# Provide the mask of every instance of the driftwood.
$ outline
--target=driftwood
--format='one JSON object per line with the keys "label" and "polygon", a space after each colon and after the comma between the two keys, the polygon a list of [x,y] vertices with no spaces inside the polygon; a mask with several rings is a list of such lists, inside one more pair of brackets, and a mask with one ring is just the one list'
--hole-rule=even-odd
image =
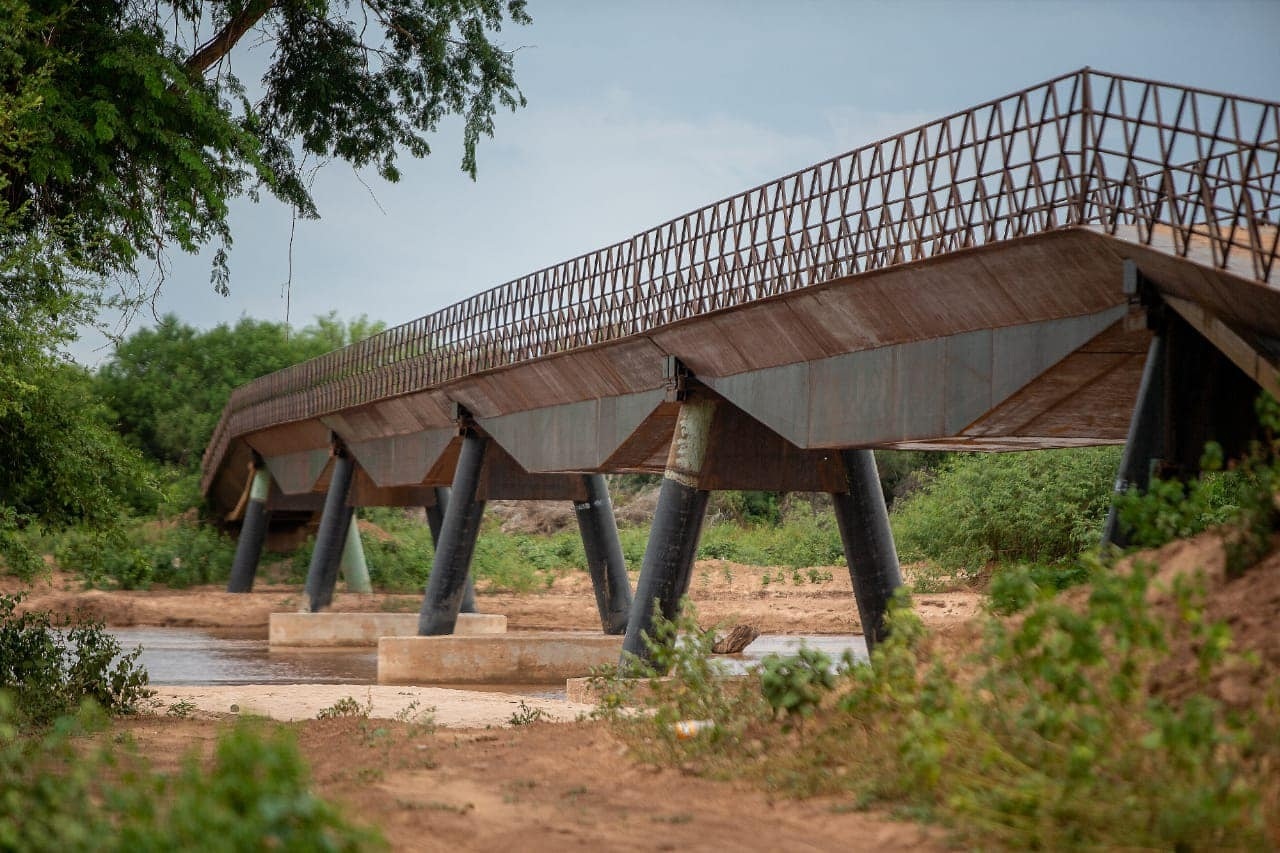
{"label": "driftwood", "polygon": [[725,635],[717,638],[712,648],[714,654],[735,654],[740,652],[759,636],[759,630],[751,625],[743,624],[736,626]]}

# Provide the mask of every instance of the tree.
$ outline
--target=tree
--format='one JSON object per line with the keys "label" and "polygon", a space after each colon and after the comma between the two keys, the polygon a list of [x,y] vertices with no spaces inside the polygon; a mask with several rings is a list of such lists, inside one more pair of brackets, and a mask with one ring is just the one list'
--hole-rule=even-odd
{"label": "tree", "polygon": [[248,381],[379,332],[384,326],[363,316],[345,323],[331,312],[291,337],[285,324],[243,318],[233,326],[223,324],[203,332],[168,315],[156,327],[138,330],[120,344],[111,359],[99,370],[96,382],[97,393],[114,414],[114,427],[155,462],[191,467],[198,463],[232,389]]}
{"label": "tree", "polygon": [[[44,277],[88,275],[90,281],[136,273],[140,260],[150,259],[163,278],[163,252],[173,245],[190,252],[215,241],[213,283],[224,293],[228,285],[228,200],[265,188],[306,217],[317,213],[302,175],[301,157],[338,158],[359,167],[372,166],[387,180],[398,180],[397,158],[402,151],[420,157],[429,154],[428,137],[448,115],[463,117],[463,169],[475,176],[478,138],[492,134],[495,111],[525,104],[513,77],[513,54],[493,41],[504,20],[528,23],[524,0],[101,0],[0,0],[0,256],[26,249],[33,262],[7,271],[3,284],[10,297]],[[270,62],[252,94],[232,70],[232,55],[250,35],[270,47]]]}
{"label": "tree", "polygon": [[[56,352],[100,306],[106,281],[119,283],[124,297],[135,300],[161,286],[165,253],[173,247],[190,252],[215,244],[212,284],[225,294],[229,285],[229,200],[268,191],[306,218],[318,215],[302,173],[306,158],[338,158],[396,181],[399,154],[428,155],[428,136],[450,115],[463,119],[462,168],[475,177],[477,142],[492,132],[495,111],[525,104],[513,77],[513,53],[495,42],[503,22],[528,23],[522,0],[0,0],[0,460],[0,557],[29,569],[35,557],[15,533],[39,519],[54,524],[102,520],[127,503],[142,461],[106,428],[85,391],[89,379]],[[190,458],[202,435],[201,407],[187,424],[184,409],[172,409],[144,444],[166,458]],[[267,68],[251,90],[233,71],[232,60],[250,42],[269,48]]]}

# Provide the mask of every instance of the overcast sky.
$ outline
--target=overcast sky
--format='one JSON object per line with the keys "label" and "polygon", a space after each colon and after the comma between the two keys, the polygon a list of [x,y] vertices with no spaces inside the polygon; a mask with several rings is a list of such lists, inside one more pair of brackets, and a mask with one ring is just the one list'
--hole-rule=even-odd
{"label": "overcast sky", "polygon": [[[892,133],[1083,66],[1280,101],[1280,0],[1249,2],[889,2],[530,0],[531,27],[506,27],[500,37],[507,47],[520,47],[515,69],[529,106],[498,117],[496,138],[481,142],[477,182],[460,172],[461,132],[456,122],[440,129],[427,160],[404,159],[398,185],[335,162],[319,172],[313,189],[323,219],[298,223],[293,245],[290,321],[299,326],[332,309],[345,319],[362,314],[396,325],[487,288],[622,238],[712,201]],[[216,296],[209,283],[209,257],[177,256],[156,308],[202,328],[246,316],[284,321],[291,212],[274,201],[234,203],[231,296]],[[72,351],[84,363],[95,364],[110,356],[104,337],[88,332]]]}

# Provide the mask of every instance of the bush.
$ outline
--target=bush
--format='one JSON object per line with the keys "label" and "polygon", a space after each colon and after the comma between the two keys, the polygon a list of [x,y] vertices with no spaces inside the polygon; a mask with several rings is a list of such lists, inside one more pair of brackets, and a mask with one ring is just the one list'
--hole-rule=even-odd
{"label": "bush", "polygon": [[1021,561],[1048,563],[1067,561],[1097,545],[1112,498],[1112,488],[1119,459],[1119,448],[1083,448],[1079,449],[993,454],[956,454],[921,489],[899,503],[891,517],[897,546],[904,560],[928,560],[943,569],[960,575],[975,574],[992,561]]}
{"label": "bush", "polygon": [[212,527],[190,519],[180,519],[174,522],[121,524],[97,528],[73,528],[57,538],[54,551],[58,562],[64,569],[80,574],[88,586],[100,588],[145,589],[158,582],[179,589],[201,584],[226,582],[235,553],[235,541]]}
{"label": "bush", "polygon": [[93,700],[109,713],[131,713],[150,694],[146,670],[136,665],[141,648],[124,653],[117,640],[97,622],[55,623],[49,614],[41,612],[18,613],[22,596],[0,594],[0,682],[10,693],[9,701],[13,718],[24,724],[41,726],[72,712],[86,699]]}
{"label": "bush", "polygon": [[[1205,617],[1203,589],[1184,578],[1174,584],[1172,605],[1157,609],[1148,594],[1150,571],[1141,565],[1126,575],[1094,562],[1084,566],[1093,585],[1088,595],[1067,600],[1042,587],[1031,592],[1018,619],[985,618],[981,649],[957,656],[952,645],[927,643],[923,626],[900,597],[890,615],[891,636],[873,652],[873,667],[845,660],[833,670],[823,656],[780,658],[734,687],[708,674],[707,650],[695,628],[685,627],[686,642],[673,647],[674,678],[654,685],[652,714],[619,713],[616,690],[601,711],[638,758],[691,772],[752,777],[771,789],[802,796],[844,793],[859,805],[880,801],[950,827],[961,843],[1012,849],[1156,848],[1161,849],[1267,849],[1277,828],[1264,809],[1275,797],[1274,767],[1280,759],[1280,692],[1251,712],[1229,711],[1204,692],[1179,690],[1176,700],[1152,692],[1153,677],[1173,645],[1196,654],[1200,667],[1187,675],[1205,687],[1248,664],[1232,654],[1226,627]],[[685,739],[673,722],[692,718],[714,721],[709,735]],[[798,738],[786,732],[792,709],[811,716]]]}
{"label": "bush", "polygon": [[202,766],[193,753],[177,776],[155,775],[141,758],[110,746],[88,751],[76,737],[99,726],[99,719],[87,708],[74,717],[61,717],[54,726],[35,737],[22,737],[13,722],[11,696],[0,691],[0,790],[0,849],[79,851],[239,850],[264,849],[349,851],[383,846],[376,833],[349,825],[331,806],[310,793],[305,766],[287,730],[262,731],[244,722],[218,737],[211,766]]}

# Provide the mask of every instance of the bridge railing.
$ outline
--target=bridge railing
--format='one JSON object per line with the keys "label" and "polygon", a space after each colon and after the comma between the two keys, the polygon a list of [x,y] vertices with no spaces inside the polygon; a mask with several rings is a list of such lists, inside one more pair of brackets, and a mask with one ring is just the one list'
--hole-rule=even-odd
{"label": "bridge railing", "polygon": [[1276,223],[1280,218],[1280,104],[1084,69],[936,120],[692,211],[624,240],[516,279],[358,343],[256,380],[234,391],[203,460],[206,489],[232,436],[427,388],[470,374],[654,330],[666,324],[826,282],[981,245],[1073,226],[1131,230],[1145,243],[1161,240],[1182,256],[1206,246],[1216,266],[1245,265],[1252,277],[1269,284],[1276,273]]}

